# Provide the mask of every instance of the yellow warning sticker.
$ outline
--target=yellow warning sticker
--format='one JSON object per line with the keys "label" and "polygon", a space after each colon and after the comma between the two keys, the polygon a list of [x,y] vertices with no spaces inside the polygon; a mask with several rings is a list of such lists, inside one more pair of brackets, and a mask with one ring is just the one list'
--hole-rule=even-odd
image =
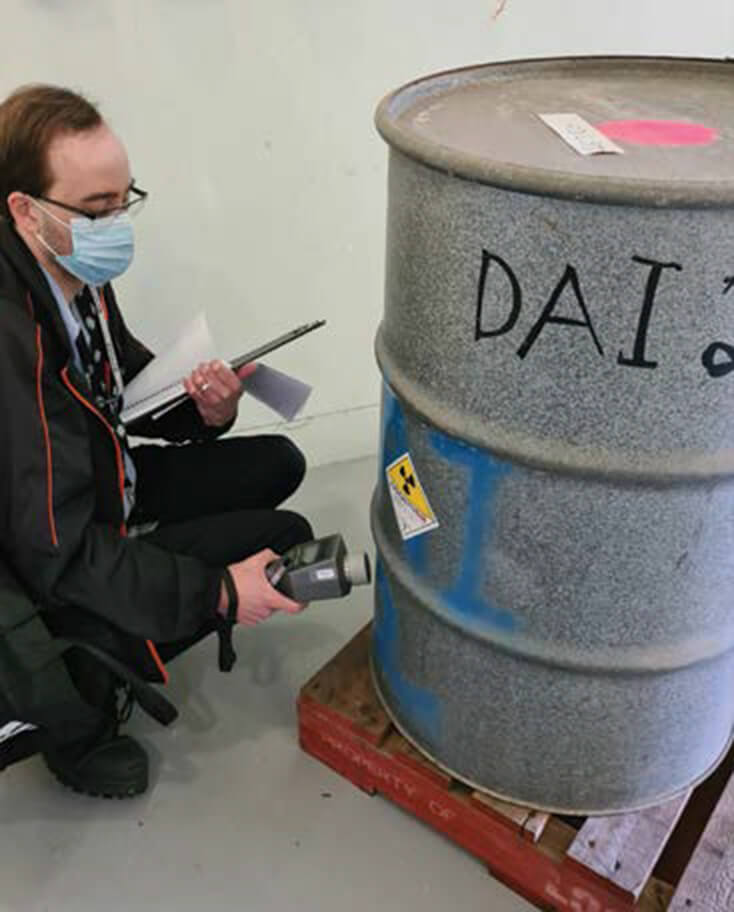
{"label": "yellow warning sticker", "polygon": [[388,486],[397,522],[403,539],[405,540],[437,528],[439,524],[419,479],[409,453],[405,453],[387,467],[386,472]]}

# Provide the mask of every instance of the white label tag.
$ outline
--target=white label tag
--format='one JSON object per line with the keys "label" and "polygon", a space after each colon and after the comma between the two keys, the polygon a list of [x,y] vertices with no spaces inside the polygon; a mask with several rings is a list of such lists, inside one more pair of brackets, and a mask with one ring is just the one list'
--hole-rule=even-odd
{"label": "white label tag", "polygon": [[316,579],[319,581],[323,581],[332,580],[336,578],[336,572],[332,569],[318,569],[315,574]]}
{"label": "white label tag", "polygon": [[579,115],[572,113],[558,113],[556,114],[538,114],[540,119],[578,153],[585,156],[597,154],[624,154],[624,150],[613,142]]}

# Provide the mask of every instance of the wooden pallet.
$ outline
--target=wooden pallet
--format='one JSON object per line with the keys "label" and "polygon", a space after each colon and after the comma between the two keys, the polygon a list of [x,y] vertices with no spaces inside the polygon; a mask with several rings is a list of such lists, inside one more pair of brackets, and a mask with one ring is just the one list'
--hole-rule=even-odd
{"label": "wooden pallet", "polygon": [[691,794],[647,811],[604,818],[566,818],[530,810],[493,799],[454,780],[419,753],[397,731],[377,700],[369,670],[370,624],[302,688],[298,703],[300,743],[307,751],[370,794],[380,793],[438,830],[482,860],[494,875],[540,909],[576,912],[734,912],[734,776],[734,749],[711,777]]}

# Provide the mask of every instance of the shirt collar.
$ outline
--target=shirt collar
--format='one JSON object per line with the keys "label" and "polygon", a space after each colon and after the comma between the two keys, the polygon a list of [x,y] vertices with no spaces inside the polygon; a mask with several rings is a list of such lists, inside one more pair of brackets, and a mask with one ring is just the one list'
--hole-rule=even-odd
{"label": "shirt collar", "polygon": [[46,279],[56,302],[58,309],[66,330],[69,341],[73,359],[77,367],[80,367],[80,361],[76,345],[76,341],[82,327],[80,322],[69,303],[66,299],[59,285],[53,277],[43,266],[39,264],[40,268]]}
{"label": "shirt collar", "polygon": [[74,343],[80,327],[79,322],[56,280],[53,277],[43,266],[39,264],[40,268],[44,275],[48,283],[56,302],[69,334],[72,346]]}

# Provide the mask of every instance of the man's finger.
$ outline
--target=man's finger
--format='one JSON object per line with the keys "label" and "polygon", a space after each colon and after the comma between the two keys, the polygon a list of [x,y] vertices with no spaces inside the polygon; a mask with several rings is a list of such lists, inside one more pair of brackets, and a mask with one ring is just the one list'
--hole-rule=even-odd
{"label": "man's finger", "polygon": [[194,386],[198,391],[203,391],[206,386],[206,379],[204,373],[202,369],[197,368],[193,373],[191,379]]}
{"label": "man's finger", "polygon": [[245,626],[249,627],[253,627],[257,626],[268,618],[262,618],[254,615],[246,614],[239,623]]}
{"label": "man's finger", "polygon": [[243,366],[236,372],[236,374],[240,381],[243,381],[253,374],[257,370],[258,366],[257,363],[251,363]]}
{"label": "man's finger", "polygon": [[225,385],[231,394],[238,394],[241,390],[241,382],[236,373],[227,365],[220,362],[216,362],[213,369],[213,372],[220,382]]}
{"label": "man's finger", "polygon": [[267,606],[262,603],[254,605],[249,605],[244,608],[242,612],[243,616],[257,623],[268,619],[273,613]]}
{"label": "man's finger", "polygon": [[288,613],[298,613],[304,608],[301,604],[290,599],[271,586],[271,594],[269,600],[269,605],[273,611]]}
{"label": "man's finger", "polygon": [[194,386],[203,397],[205,402],[210,405],[218,404],[222,398],[227,398],[231,395],[227,387],[223,385],[211,366],[206,365],[201,369],[197,369],[192,376]]}
{"label": "man's finger", "polygon": [[228,398],[232,395],[229,389],[213,371],[203,376],[203,382],[200,388],[201,392],[207,395],[210,402],[214,403],[224,398]]}

